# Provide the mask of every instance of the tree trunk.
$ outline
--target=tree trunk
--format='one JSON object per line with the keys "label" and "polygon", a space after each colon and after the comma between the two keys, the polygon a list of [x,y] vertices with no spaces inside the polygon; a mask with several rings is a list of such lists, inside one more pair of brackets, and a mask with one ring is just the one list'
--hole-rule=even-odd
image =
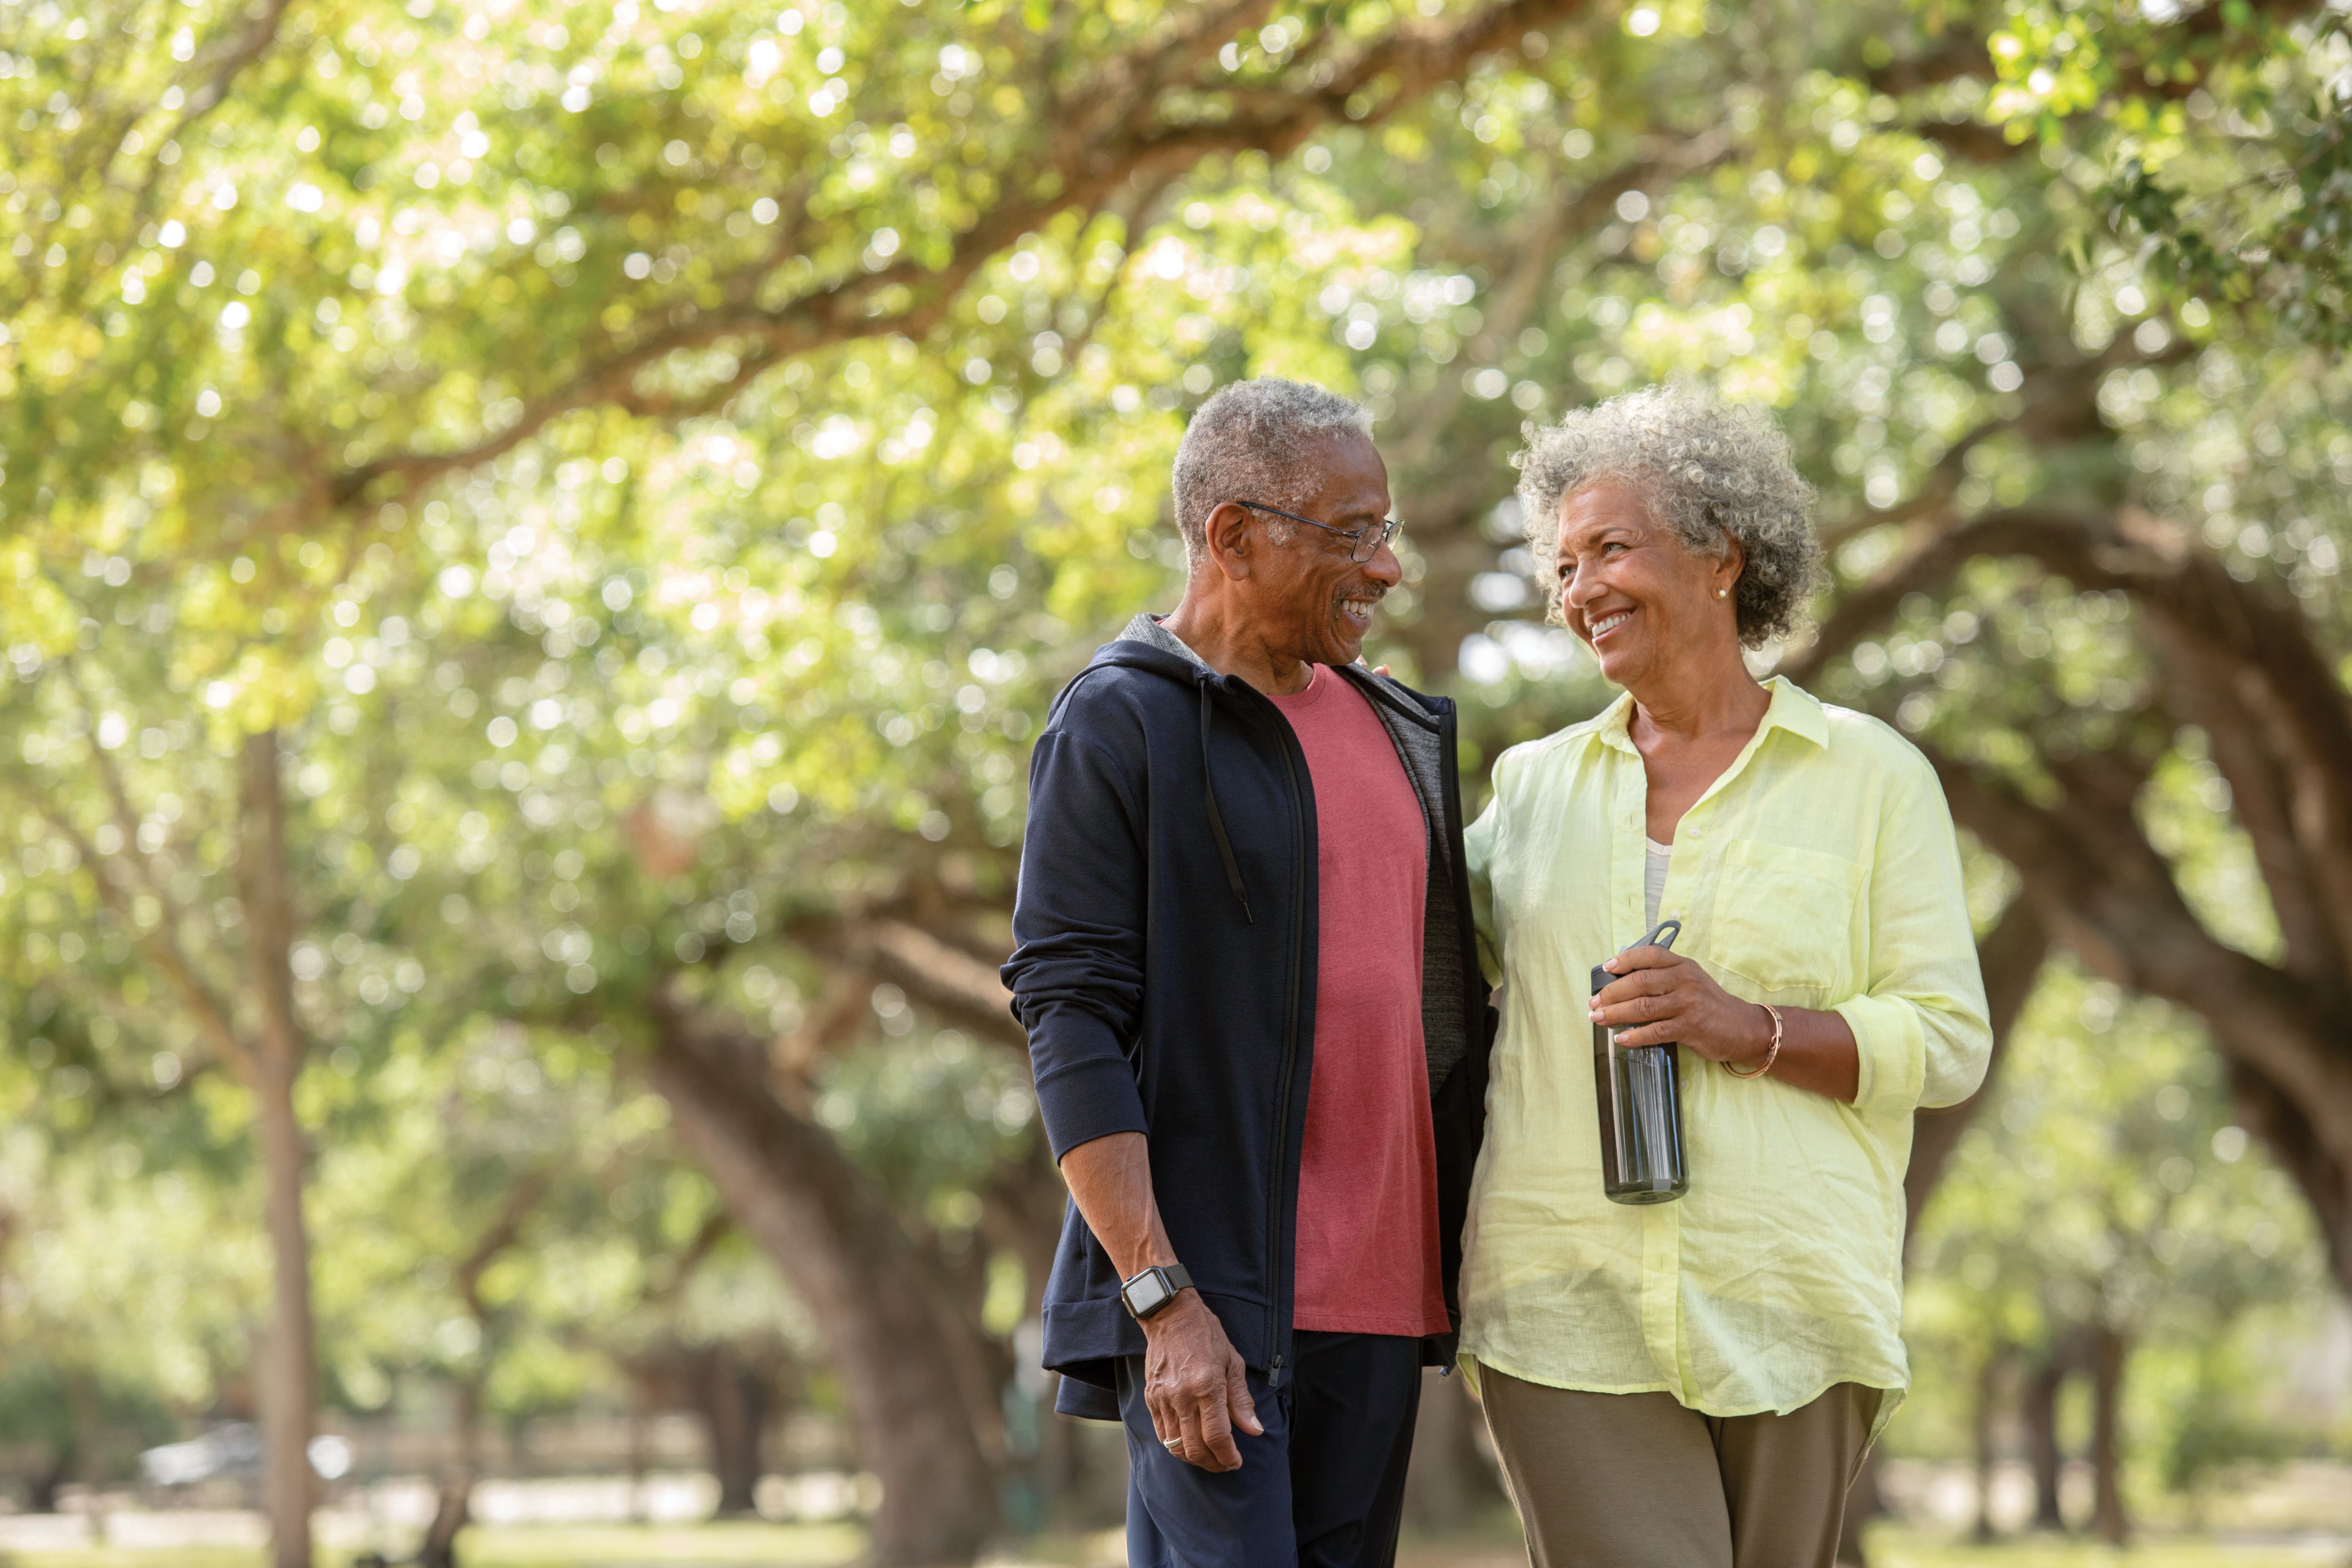
{"label": "tree trunk", "polygon": [[2100,1538],[2111,1546],[2122,1547],[2128,1539],[2129,1526],[2120,1490],[2120,1402],[2127,1356],[2127,1345],[2120,1333],[2104,1325],[2095,1331],[2091,1341],[2091,1368],[2094,1379],[2094,1416],[2091,1448],[2095,1483],[2095,1528]]}
{"label": "tree trunk", "polygon": [[472,1476],[468,1473],[447,1478],[438,1491],[436,1511],[414,1561],[415,1568],[459,1568],[454,1544],[458,1535],[470,1521],[469,1504]]}
{"label": "tree trunk", "polygon": [[257,1105],[257,1129],[267,1186],[267,1221],[273,1258],[271,1323],[259,1355],[264,1510],[270,1521],[272,1568],[310,1568],[310,1518],[314,1498],[308,1450],[316,1398],[308,1242],[302,1207],[306,1149],[293,1105],[291,1080],[273,1074]]}
{"label": "tree trunk", "polygon": [[[1928,1201],[1963,1134],[1993,1092],[2012,1026],[2036,985],[2049,951],[2050,936],[2042,915],[2028,900],[2018,896],[1979,945],[1979,957],[1987,994],[1991,1046],[1984,1080],[1973,1095],[1949,1107],[1919,1110],[1914,1113],[1912,1151],[1905,1176],[1906,1252]],[[1869,1561],[1862,1537],[1866,1525],[1886,1511],[1878,1484],[1878,1450],[1873,1446],[1847,1497],[1836,1561],[1854,1568],[1867,1568]]]}
{"label": "tree trunk", "polygon": [[58,1511],[58,1493],[70,1475],[75,1460],[72,1447],[68,1446],[52,1454],[42,1467],[32,1473],[27,1482],[27,1512],[37,1514],[53,1514]]}
{"label": "tree trunk", "polygon": [[[455,1463],[445,1469],[437,1493],[436,1513],[416,1560],[419,1568],[457,1568],[454,1549],[455,1538],[469,1520],[470,1490],[485,1469],[482,1418],[488,1368],[478,1362],[475,1369],[457,1383],[456,1419],[457,1452]],[[488,1324],[478,1312],[476,1321],[483,1334],[481,1354],[487,1362]]]}
{"label": "tree trunk", "polygon": [[2060,1489],[2063,1458],[2057,1437],[2057,1400],[2067,1371],[2063,1356],[2054,1354],[2031,1370],[2021,1397],[2021,1416],[2026,1430],[2029,1458],[2035,1490],[2035,1509],[2032,1527],[2040,1530],[2063,1531],[2065,1527]]}
{"label": "tree trunk", "polygon": [[646,1518],[646,1479],[648,1469],[648,1426],[654,1404],[645,1374],[633,1368],[628,1371],[630,1387],[626,1464],[629,1484],[628,1521],[636,1522]]}
{"label": "tree trunk", "polygon": [[942,1345],[927,1270],[886,1199],[822,1128],[788,1109],[770,1089],[767,1064],[760,1041],[689,1013],[677,998],[664,992],[651,1005],[656,1036],[646,1069],[671,1108],[674,1128],[717,1187],[737,1223],[769,1254],[810,1311],[842,1383],[863,1461],[883,1484],[883,1502],[872,1521],[869,1562],[878,1568],[971,1563],[998,1524],[994,1477],[957,1391],[960,1369]]}
{"label": "tree trunk", "polygon": [[471,1477],[482,1472],[482,1414],[485,1375],[479,1368],[456,1383],[455,1423],[457,1451],[453,1471]]}
{"label": "tree trunk", "polygon": [[743,1517],[756,1512],[756,1488],[764,1469],[762,1440],[767,1401],[764,1385],[753,1369],[741,1364],[721,1345],[703,1354],[696,1380],[697,1408],[704,1425],[712,1473],[720,1487],[715,1518]]}
{"label": "tree trunk", "polygon": [[308,1148],[294,1108],[294,1092],[307,1047],[292,994],[290,958],[294,925],[277,732],[248,737],[243,757],[241,838],[236,866],[260,1031],[255,1078],[257,1134],[265,1177],[267,1224],[273,1256],[272,1322],[259,1354],[264,1508],[270,1522],[272,1568],[310,1568],[314,1490],[308,1453],[315,1401],[315,1359],[307,1232],[302,1207]]}
{"label": "tree trunk", "polygon": [[1973,1455],[1977,1507],[1972,1536],[1978,1543],[1990,1543],[1998,1535],[1991,1508],[1996,1463],[1996,1421],[2001,1367],[2007,1356],[2000,1351],[1989,1354],[1979,1369],[1972,1424]]}
{"label": "tree trunk", "polygon": [[62,1392],[71,1425],[72,1474],[84,1489],[90,1506],[103,1491],[106,1479],[104,1432],[99,1387],[93,1375],[81,1372],[68,1372],[62,1380]]}

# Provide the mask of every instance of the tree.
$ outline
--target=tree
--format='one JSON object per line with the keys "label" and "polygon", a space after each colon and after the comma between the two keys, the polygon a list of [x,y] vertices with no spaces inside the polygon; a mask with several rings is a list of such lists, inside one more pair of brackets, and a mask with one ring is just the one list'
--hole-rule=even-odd
{"label": "tree", "polygon": [[[1886,713],[1936,751],[1985,861],[1987,955],[2031,976],[2046,939],[2213,1016],[2247,1109],[2322,1209],[2341,1215],[2331,963],[2330,580],[2340,559],[2339,373],[2269,313],[2167,286],[2110,226],[2129,75],[2027,120],[1990,12],[1885,5],[1790,28],[1768,11],[1521,2],[1399,20],[1387,7],[701,11],[120,10],[10,23],[0,110],[39,129],[6,177],[0,438],[13,797],[32,810],[17,949],[47,994],[203,1067],[197,1008],[160,999],[165,936],[255,1038],[274,1007],[336,1051],[405,1060],[401,1018],[521,1027],[533,1050],[641,1064],[783,1270],[833,1271],[816,1328],[883,1412],[907,1373],[851,1322],[860,1280],[921,1278],[957,1408],[864,1434],[950,1454],[961,1518],[885,1495],[885,1554],[977,1540],[1007,1450],[986,1385],[1007,1364],[973,1251],[1037,1268],[1054,1178],[1019,1137],[936,1186],[817,1114],[844,1051],[944,1027],[1013,1050],[998,991],[1024,739],[1090,643],[1173,586],[1160,480],[1187,408],[1221,380],[1270,369],[1362,392],[1394,465],[1412,583],[1391,600],[1376,655],[1466,697],[1476,764],[1597,700],[1590,662],[1531,620],[1503,458],[1523,418],[1676,374],[1779,408],[1822,491],[1835,579],[1820,641],[1780,655],[1832,697]],[[2222,14],[2180,111],[2215,132],[2317,82],[2325,40],[2273,69]],[[267,817],[249,735],[269,733],[284,797],[289,983],[253,953],[240,823]],[[2209,894],[2261,873],[2280,929]],[[1914,1205],[1961,1118],[1922,1123]],[[2249,838],[2211,831],[2222,780],[2221,769]]]}
{"label": "tree", "polygon": [[[1858,571],[1803,669],[1859,649],[1866,631],[1900,627],[1861,679],[1932,746],[1959,819],[2011,863],[2050,928],[2101,974],[2198,1011],[2229,1060],[2239,1113],[2262,1134],[2315,1207],[2340,1279],[2347,1277],[2352,1061],[2333,989],[2347,910],[2336,887],[2345,695],[2326,650],[2342,637],[2322,592],[2340,561],[2329,466],[2346,460],[2332,413],[2343,392],[2334,359],[2296,335],[2307,318],[2176,295],[2178,311],[2124,327],[2153,303],[2121,251],[2100,271],[2089,267],[2070,322],[2074,340],[2044,382],[2078,388],[2037,408],[2032,377],[2004,427],[2023,436],[2047,479],[1963,496],[1965,461],[1905,507],[1876,570]],[[2328,26],[2284,9],[2264,16],[2252,42],[2231,27],[2166,57],[2166,86],[2205,121],[2274,104],[2282,119],[2335,112],[2318,78]],[[2046,611],[2099,594],[2130,609],[2130,646],[2149,674],[2125,675],[2113,640],[2056,691],[2013,685],[1942,664],[1981,628],[1995,632],[1985,651],[2050,668]],[[2088,187],[2142,145],[2129,90],[2078,122],[2050,116],[2042,159]],[[2151,775],[2211,759],[2237,827],[2221,843],[2149,801]],[[2218,858],[2250,856],[2277,924],[2261,934],[2228,927],[2196,884],[2211,876]],[[1937,56],[1936,91],[1991,74],[1961,52]],[[2019,593],[1969,594],[2002,580],[1971,563],[2017,561]],[[2242,413],[2226,400],[2246,380],[2273,389]],[[2178,142],[2189,123],[2171,111],[2156,130]],[[2132,31],[2118,27],[2104,45],[2110,66]],[[1985,105],[1995,115],[2026,109],[1995,93]],[[2074,226],[2078,246],[2105,244],[2096,228]],[[1968,692],[1966,720],[1944,692]]]}
{"label": "tree", "polygon": [[[2128,1437],[2122,1426],[2131,1368],[2170,1354],[2209,1355],[2261,1310],[2310,1301],[2325,1263],[2309,1219],[2283,1203],[2290,1179],[2279,1169],[2246,1157],[2246,1134],[2224,1119],[2219,1064],[2196,1026],[2159,1002],[2125,998],[2070,964],[2054,967],[2025,1013],[1992,1109],[1961,1139],[1917,1244],[1927,1286],[1914,1293],[1912,1334],[1939,1354],[1921,1358],[1947,1385],[1976,1379],[1979,1474],[1989,1471],[1993,1416],[2006,1373],[2015,1373],[2037,1484],[2037,1524],[2063,1528],[2058,1496],[2057,1392],[2070,1379],[2087,1376],[2094,1387],[2088,1450],[2095,1479],[2094,1530],[2116,1545],[2130,1531],[2121,1473]],[[2142,1433],[2139,1448],[2170,1448],[2182,1437]]]}
{"label": "tree", "polygon": [[[255,1094],[278,1282],[266,1411],[275,1561],[308,1563],[309,1478],[302,1460],[315,1378],[295,1086],[310,1043],[289,966],[303,913],[288,881],[279,737],[313,696],[283,609],[344,580],[369,535],[394,532],[436,486],[562,428],[583,435],[604,411],[667,422],[720,412],[741,396],[797,406],[789,368],[849,342],[947,343],[967,282],[1025,235],[1046,229],[1117,279],[1118,237],[1167,180],[1208,153],[1285,152],[1332,120],[1370,122],[1573,8],[1569,0],[1507,0],[1426,22],[1393,23],[1383,5],[1327,21],[1268,23],[1255,5],[1118,18],[995,6],[908,19],[829,7],[646,18],[626,5],[600,34],[541,16],[297,12],[282,5],[195,18],[133,0],[95,14],[27,13],[7,36],[6,112],[42,133],[3,192],[17,237],[0,270],[9,319],[0,489],[25,622],[12,650],[22,678],[68,669],[83,608],[53,568],[94,540],[108,588],[162,574],[184,551],[204,564],[161,612],[184,633],[152,690],[204,691],[240,747],[236,855],[211,862],[237,880],[236,984],[183,948],[186,901],[138,880],[152,864],[74,849],[101,894]],[[69,844],[100,814],[130,843],[133,798],[112,781],[70,806],[53,789],[45,805]],[[890,131],[824,123],[852,99]],[[59,755],[107,774],[106,751],[71,739]]]}

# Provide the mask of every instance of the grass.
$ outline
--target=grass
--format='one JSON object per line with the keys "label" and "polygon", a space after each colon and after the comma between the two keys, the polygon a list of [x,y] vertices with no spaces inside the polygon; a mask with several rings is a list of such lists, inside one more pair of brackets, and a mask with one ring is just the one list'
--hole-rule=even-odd
{"label": "grass", "polygon": [[[862,1545],[862,1531],[843,1525],[787,1525],[730,1521],[694,1525],[543,1526],[470,1529],[460,1540],[459,1559],[466,1568],[722,1568],[757,1564],[763,1568],[829,1568],[852,1562]],[[0,1568],[264,1568],[265,1553],[254,1549],[173,1547],[152,1549],[92,1548],[64,1551],[20,1551],[0,1553]],[[321,1549],[317,1557],[319,1568],[349,1568],[351,1552]]]}
{"label": "grass", "polygon": [[[461,1542],[461,1561],[469,1568],[729,1568],[756,1564],[782,1568],[832,1568],[853,1562],[862,1542],[855,1527],[728,1522],[698,1525],[476,1527]],[[1873,1568],[2347,1568],[2352,1552],[2345,1547],[2152,1537],[2120,1552],[2089,1542],[2024,1536],[1981,1547],[1910,1527],[1889,1524],[1875,1529],[1870,1539]],[[264,1554],[250,1549],[176,1547],[147,1550],[99,1549],[0,1553],[0,1568],[262,1568]],[[1516,1568],[1527,1560],[1519,1548],[1489,1536],[1456,1544],[1426,1541],[1408,1543],[1400,1568]],[[995,1559],[999,1565],[1102,1563],[1103,1536],[1041,1542],[1034,1552],[1007,1552]],[[319,1568],[349,1568],[348,1553],[321,1552]]]}
{"label": "grass", "polygon": [[1878,1528],[1867,1538],[1873,1568],[2343,1568],[2352,1561],[2352,1549],[2340,1544],[2316,1547],[2290,1543],[2251,1543],[2195,1538],[2149,1537],[2120,1551],[2092,1542],[2028,1535],[1983,1546],[1890,1523]]}

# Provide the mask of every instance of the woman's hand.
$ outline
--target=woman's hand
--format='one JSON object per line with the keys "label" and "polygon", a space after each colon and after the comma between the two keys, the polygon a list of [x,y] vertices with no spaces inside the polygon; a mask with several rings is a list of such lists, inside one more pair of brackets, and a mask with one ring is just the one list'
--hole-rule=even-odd
{"label": "woman's hand", "polygon": [[1749,1069],[1764,1059],[1772,1040],[1772,1020],[1763,1007],[1730,996],[1694,960],[1660,946],[1647,946],[1619,953],[1603,967],[1618,977],[1592,998],[1591,1019],[1616,1031],[1616,1043],[1622,1049],[1676,1042],[1707,1059]]}

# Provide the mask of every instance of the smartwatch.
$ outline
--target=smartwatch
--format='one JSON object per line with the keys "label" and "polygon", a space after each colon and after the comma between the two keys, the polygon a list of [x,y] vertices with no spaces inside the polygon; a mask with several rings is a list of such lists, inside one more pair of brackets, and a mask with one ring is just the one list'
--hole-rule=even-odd
{"label": "smartwatch", "polygon": [[1172,1303],[1179,1293],[1193,1285],[1189,1272],[1181,1263],[1147,1268],[1123,1282],[1120,1294],[1129,1314],[1139,1322],[1151,1317]]}

